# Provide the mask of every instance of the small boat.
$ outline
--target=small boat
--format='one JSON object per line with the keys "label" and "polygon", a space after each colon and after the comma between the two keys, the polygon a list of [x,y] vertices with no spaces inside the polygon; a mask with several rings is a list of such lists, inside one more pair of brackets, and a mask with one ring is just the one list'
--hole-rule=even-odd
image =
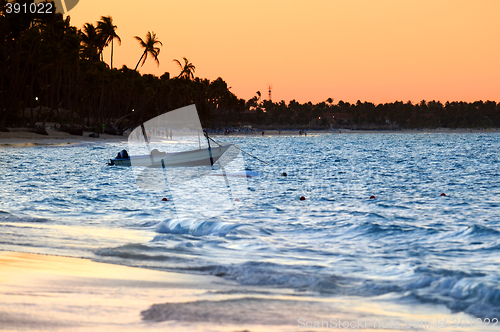
{"label": "small boat", "polygon": [[110,159],[109,165],[149,168],[184,167],[207,166],[214,166],[215,162],[219,166],[223,166],[231,162],[235,158],[235,153],[226,153],[234,144],[216,142],[202,129],[195,105],[191,105],[173,111],[167,112],[145,122],[131,131],[128,137],[128,143],[129,151],[123,150],[114,159]]}
{"label": "small boat", "polygon": [[258,173],[246,170],[242,152],[258,160],[263,161],[243,151],[235,144],[218,142],[211,138],[201,125],[195,105],[190,105],[185,107],[164,113],[144,122],[132,130],[128,136],[128,150],[122,150],[114,159],[110,159],[109,165],[126,166],[131,168],[130,174],[134,175],[136,186],[142,190],[150,190],[162,192],[169,196],[168,201],[172,201],[175,207],[175,213],[183,216],[188,215],[193,216],[214,217],[238,206],[236,202],[241,201],[250,196],[247,184],[247,178],[260,176]]}
{"label": "small boat", "polygon": [[222,155],[223,155],[232,144],[227,144],[214,147],[210,147],[203,149],[171,153],[161,152],[156,149],[152,151],[150,155],[129,156],[121,158],[110,159],[109,165],[124,166],[135,166],[159,168],[160,167],[181,167],[204,166],[210,166],[217,162]]}

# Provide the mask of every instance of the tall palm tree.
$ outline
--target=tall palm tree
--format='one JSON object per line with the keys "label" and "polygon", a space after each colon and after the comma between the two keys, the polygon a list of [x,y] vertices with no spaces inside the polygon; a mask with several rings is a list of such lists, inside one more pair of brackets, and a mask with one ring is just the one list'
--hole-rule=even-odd
{"label": "tall palm tree", "polygon": [[184,63],[184,65],[181,64],[179,60],[175,59],[172,61],[177,63],[181,70],[180,74],[177,77],[177,78],[194,79],[195,66],[191,63],[190,63],[186,57],[183,57]]}
{"label": "tall palm tree", "polygon": [[111,16],[102,16],[100,21],[98,22],[97,29],[99,34],[104,42],[104,46],[108,46],[111,41],[111,69],[113,69],[113,42],[116,38],[121,46],[121,38],[117,35],[115,31],[118,26],[114,25]]}
{"label": "tall palm tree", "polygon": [[144,49],[144,51],[136,66],[134,70],[138,70],[137,69],[142,59],[142,67],[147,59],[148,54],[152,56],[155,60],[159,66],[158,56],[160,52],[160,48],[156,46],[159,45],[164,46],[157,38],[155,32],[148,32],[146,36],[146,40],[145,41],[141,38],[137,36],[134,37],[140,44]]}
{"label": "tall palm tree", "polygon": [[92,63],[94,60],[94,56],[99,54],[102,45],[101,40],[97,31],[93,24],[89,23],[86,23],[83,28],[80,32],[80,37],[83,48],[82,52],[85,58],[88,58]]}

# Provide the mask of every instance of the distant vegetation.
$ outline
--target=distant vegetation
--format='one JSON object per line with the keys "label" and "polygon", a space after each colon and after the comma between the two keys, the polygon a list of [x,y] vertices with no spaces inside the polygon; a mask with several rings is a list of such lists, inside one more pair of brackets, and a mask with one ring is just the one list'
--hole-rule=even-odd
{"label": "distant vegetation", "polygon": [[[137,70],[149,58],[159,63],[159,55],[163,45],[158,36],[153,32],[147,32],[145,40],[138,36],[118,36],[111,17],[102,17],[97,23],[87,23],[80,29],[71,25],[69,16],[65,19],[59,13],[48,17],[6,14],[6,0],[0,0],[0,130],[15,126],[34,128],[37,124],[43,128],[48,121],[57,123],[61,126],[99,131],[105,123],[109,131],[120,132],[167,111],[195,103],[204,127],[251,126],[282,128],[350,128],[354,129],[444,127],[500,127],[500,106],[491,101],[475,103],[423,101],[417,104],[398,102],[375,105],[368,102],[352,104],[340,101],[334,104],[332,98],[318,104],[264,100],[259,92],[252,98],[246,101],[235,96],[222,78],[212,81],[195,76],[195,66],[186,57],[181,61],[174,59],[179,68],[178,76],[166,73],[159,77],[148,74],[141,75]],[[138,60],[135,70],[124,66],[119,69],[113,68],[113,54],[117,52],[122,38],[134,38],[138,41],[137,56]],[[106,46],[111,48],[111,59],[103,59],[103,50]],[[32,3],[32,0],[17,0],[18,3]]]}
{"label": "distant vegetation", "polygon": [[301,104],[293,100],[287,104],[283,101],[278,103],[262,102],[256,102],[257,98],[255,97],[246,103],[252,105],[253,112],[245,111],[242,120],[261,125],[271,125],[278,127],[328,128],[375,129],[400,129],[423,128],[461,128],[500,127],[500,105],[493,101],[478,101],[470,103],[464,102],[448,102],[444,104],[438,101],[427,101],[423,100],[419,103],[405,102],[398,101],[376,105],[370,102],[358,102],[354,104],[341,101],[334,103],[332,99],[317,104],[307,103]]}

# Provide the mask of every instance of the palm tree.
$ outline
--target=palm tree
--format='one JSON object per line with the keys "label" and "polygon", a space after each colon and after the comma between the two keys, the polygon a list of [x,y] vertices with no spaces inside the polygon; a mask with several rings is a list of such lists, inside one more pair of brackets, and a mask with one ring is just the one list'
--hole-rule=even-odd
{"label": "palm tree", "polygon": [[115,31],[118,26],[114,25],[111,16],[106,17],[102,16],[100,21],[98,22],[97,29],[99,34],[104,42],[104,46],[108,46],[111,41],[111,69],[113,69],[113,42],[116,38],[121,46],[121,38],[117,35]]}
{"label": "palm tree", "polygon": [[194,79],[195,66],[191,63],[190,63],[186,57],[183,57],[184,63],[184,65],[181,64],[179,60],[175,59],[172,61],[177,63],[181,70],[180,74],[177,77],[177,78]]}
{"label": "palm tree", "polygon": [[146,36],[146,40],[145,41],[141,38],[137,36],[134,37],[140,44],[144,49],[144,51],[136,66],[134,70],[136,70],[142,60],[141,66],[143,66],[147,58],[148,54],[152,56],[155,60],[159,66],[158,56],[160,52],[160,48],[155,45],[159,44],[162,46],[164,45],[157,38],[155,32],[148,32]]}
{"label": "palm tree", "polygon": [[90,23],[86,23],[83,28],[80,32],[80,36],[81,42],[83,46],[83,56],[93,62],[94,56],[99,54],[102,45],[101,40],[97,31],[93,24]]}

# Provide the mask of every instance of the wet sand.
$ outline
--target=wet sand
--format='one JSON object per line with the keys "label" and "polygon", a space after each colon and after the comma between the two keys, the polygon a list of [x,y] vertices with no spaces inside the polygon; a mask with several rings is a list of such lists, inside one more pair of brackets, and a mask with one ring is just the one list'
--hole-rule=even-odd
{"label": "wet sand", "polygon": [[[274,295],[264,289],[251,289],[217,277],[174,273],[100,263],[85,259],[25,253],[0,251],[0,330],[5,331],[233,331],[335,331],[334,324],[351,324],[347,329],[355,331],[406,331],[444,331],[434,325],[439,321],[465,318],[469,320],[474,318],[463,314],[452,314],[443,306],[399,305],[391,304],[382,297],[376,299],[349,297],[313,297],[302,294],[280,293],[273,289]],[[394,326],[395,322],[430,322],[429,327],[415,328],[398,328]],[[366,320],[379,321],[380,327],[368,326]],[[383,323],[393,321],[392,328],[384,328]],[[353,321],[365,321],[360,329]]]}

